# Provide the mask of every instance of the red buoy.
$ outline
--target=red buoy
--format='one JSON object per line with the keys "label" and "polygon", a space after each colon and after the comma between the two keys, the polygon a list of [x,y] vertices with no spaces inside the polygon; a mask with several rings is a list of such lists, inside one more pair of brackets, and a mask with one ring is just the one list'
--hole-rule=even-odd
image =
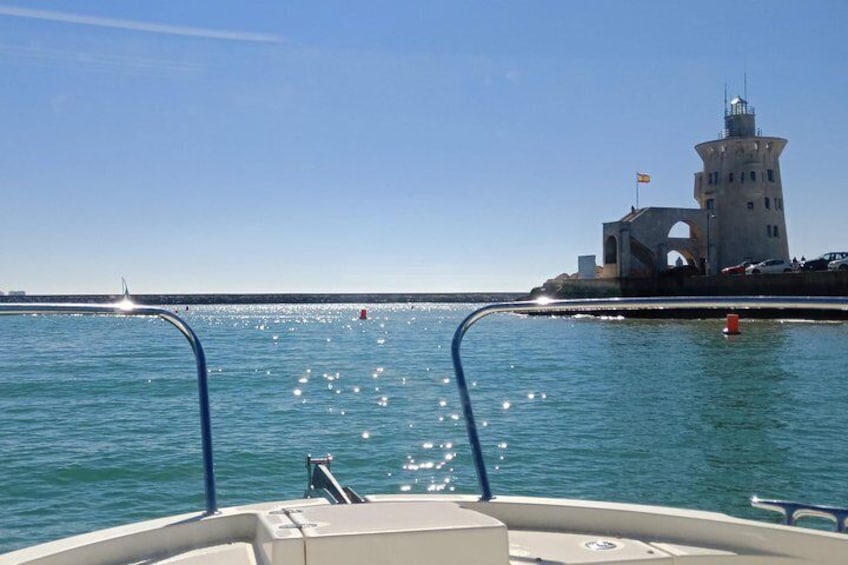
{"label": "red buoy", "polygon": [[726,325],[723,331],[724,335],[737,335],[740,333],[739,328],[739,314],[728,314],[726,318]]}
{"label": "red buoy", "polygon": [[359,319],[362,320],[366,320],[367,318],[367,310],[365,309],[361,309],[360,312]]}

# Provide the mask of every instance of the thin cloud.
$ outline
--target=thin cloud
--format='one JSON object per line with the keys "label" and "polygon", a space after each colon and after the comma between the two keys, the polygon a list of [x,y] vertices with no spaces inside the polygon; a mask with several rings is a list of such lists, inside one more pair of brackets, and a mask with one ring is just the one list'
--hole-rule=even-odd
{"label": "thin cloud", "polygon": [[249,32],[199,28],[99,17],[45,10],[31,9],[5,5],[0,5],[0,16],[9,16],[43,20],[55,22],[103,27],[143,32],[232,41],[268,43],[279,43],[283,41],[277,35]]}
{"label": "thin cloud", "polygon": [[89,51],[70,51],[66,49],[55,49],[39,46],[22,46],[0,43],[0,60],[10,61],[19,64],[24,63],[31,66],[46,68],[75,68],[94,71],[117,72],[154,77],[195,75],[203,71],[205,67],[197,63],[110,54],[105,54]]}

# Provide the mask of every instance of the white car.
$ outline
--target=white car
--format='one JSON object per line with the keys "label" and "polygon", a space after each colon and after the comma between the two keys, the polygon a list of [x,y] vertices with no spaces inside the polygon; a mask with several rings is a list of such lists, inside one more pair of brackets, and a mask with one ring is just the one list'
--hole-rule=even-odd
{"label": "white car", "polygon": [[844,258],[834,260],[829,262],[827,266],[828,270],[848,270],[848,257],[842,257]]}
{"label": "white car", "polygon": [[746,274],[777,273],[792,272],[792,266],[790,262],[782,259],[770,259],[765,261],[748,266],[745,271]]}

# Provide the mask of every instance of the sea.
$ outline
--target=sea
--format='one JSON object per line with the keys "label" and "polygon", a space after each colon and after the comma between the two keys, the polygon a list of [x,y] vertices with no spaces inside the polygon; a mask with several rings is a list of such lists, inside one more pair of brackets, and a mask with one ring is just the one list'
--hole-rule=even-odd
{"label": "sea", "polygon": [[[462,354],[494,495],[519,494],[655,504],[702,509],[773,522],[778,516],[749,506],[751,495],[836,505],[848,505],[848,458],[846,362],[847,323],[741,319],[739,336],[723,335],[724,320],[661,320],[497,314],[480,321],[466,334]],[[402,303],[386,304],[171,306],[195,329],[207,354],[218,501],[221,507],[302,497],[307,483],[306,456],[333,456],[332,469],[341,482],[359,493],[476,493],[479,487],[471,459],[451,362],[450,345],[456,326],[480,304]],[[203,509],[203,478],[195,366],[189,342],[163,319],[67,316],[0,316],[0,552],[110,526]]]}

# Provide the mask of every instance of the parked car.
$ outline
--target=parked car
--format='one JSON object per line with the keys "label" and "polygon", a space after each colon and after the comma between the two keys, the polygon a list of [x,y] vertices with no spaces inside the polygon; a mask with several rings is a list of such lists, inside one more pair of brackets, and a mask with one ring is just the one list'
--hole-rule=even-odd
{"label": "parked car", "polygon": [[720,274],[725,275],[744,274],[747,267],[754,263],[746,260],[739,264],[723,268]]}
{"label": "parked car", "polygon": [[848,256],[843,258],[834,260],[829,262],[827,266],[828,270],[848,270]]}
{"label": "parked car", "polygon": [[790,262],[782,259],[770,259],[756,264],[751,265],[746,268],[745,273],[748,274],[777,273],[792,272],[792,266]]}
{"label": "parked car", "polygon": [[830,262],[841,259],[848,258],[848,252],[829,252],[823,254],[820,256],[813,259],[807,260],[801,263],[801,269],[807,271],[811,271],[828,270]]}

